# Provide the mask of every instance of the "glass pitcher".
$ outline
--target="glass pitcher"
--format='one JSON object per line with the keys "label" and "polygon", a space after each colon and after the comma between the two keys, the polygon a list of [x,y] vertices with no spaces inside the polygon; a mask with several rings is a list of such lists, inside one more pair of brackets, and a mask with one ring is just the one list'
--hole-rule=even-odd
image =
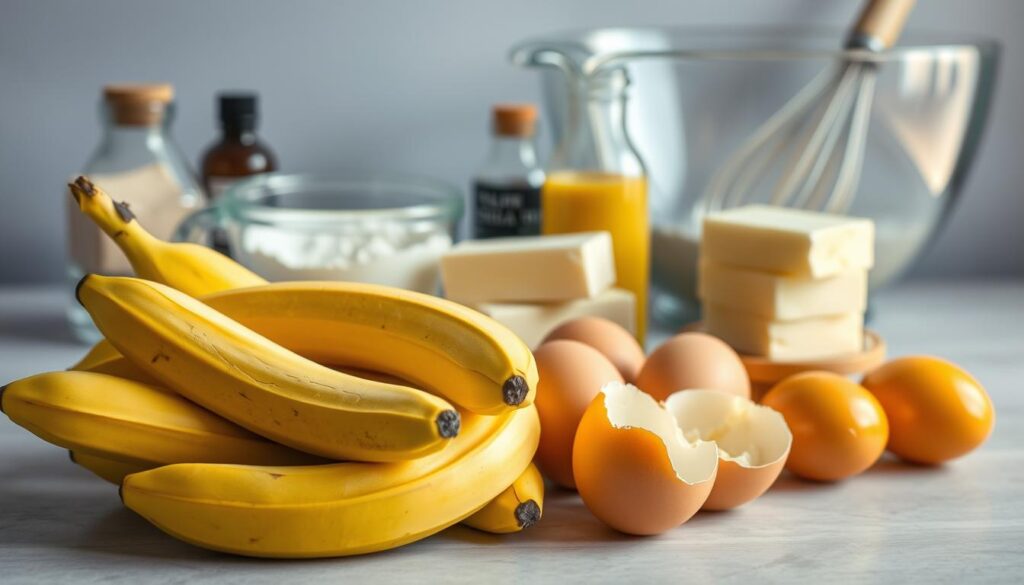
{"label": "glass pitcher", "polygon": [[548,165],[548,174],[541,193],[541,230],[543,234],[553,234],[590,231],[608,231],[612,236],[618,287],[631,291],[636,299],[635,334],[642,343],[646,332],[647,296],[649,282],[650,242],[646,170],[626,131],[625,116],[629,79],[625,68],[611,67],[583,76],[572,70],[571,60],[559,58],[557,54],[534,53],[535,65],[553,65],[562,69],[568,81],[565,124],[559,133],[559,139]]}

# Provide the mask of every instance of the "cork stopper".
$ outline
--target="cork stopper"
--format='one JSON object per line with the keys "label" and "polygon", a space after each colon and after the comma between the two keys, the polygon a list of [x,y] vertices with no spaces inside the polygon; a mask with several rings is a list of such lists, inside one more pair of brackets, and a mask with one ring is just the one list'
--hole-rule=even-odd
{"label": "cork stopper", "polygon": [[528,137],[534,135],[537,116],[536,108],[531,104],[500,104],[493,107],[493,115],[494,133],[500,136],[519,137]]}
{"label": "cork stopper", "polygon": [[163,120],[167,105],[172,102],[174,95],[173,85],[164,83],[152,84],[116,84],[108,85],[103,88],[104,99],[110,107],[112,112],[114,121],[119,125],[138,126],[146,126],[158,124]]}

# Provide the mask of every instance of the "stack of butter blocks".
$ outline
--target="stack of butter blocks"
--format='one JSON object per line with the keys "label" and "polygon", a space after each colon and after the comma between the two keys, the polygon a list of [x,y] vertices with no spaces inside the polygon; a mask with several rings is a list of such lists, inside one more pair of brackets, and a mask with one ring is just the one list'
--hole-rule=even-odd
{"label": "stack of butter blocks", "polygon": [[462,241],[441,258],[441,274],[446,297],[475,309],[506,325],[531,348],[537,347],[550,331],[562,323],[583,316],[596,316],[608,319],[635,333],[635,294],[613,287],[616,281],[612,241],[609,232],[589,232],[575,234]]}
{"label": "stack of butter blocks", "polygon": [[870,220],[768,206],[747,206],[708,216],[703,225],[698,294],[702,302],[704,326],[707,332],[722,339],[742,353],[786,361],[830,358],[861,351],[863,347],[863,325],[868,289],[867,272],[873,266],[874,226]]}

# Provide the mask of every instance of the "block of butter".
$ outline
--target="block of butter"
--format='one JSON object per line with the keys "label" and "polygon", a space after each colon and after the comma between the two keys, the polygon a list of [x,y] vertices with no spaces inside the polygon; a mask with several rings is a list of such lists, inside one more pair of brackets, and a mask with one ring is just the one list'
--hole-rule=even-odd
{"label": "block of butter", "polygon": [[828,358],[861,351],[863,347],[863,314],[858,312],[786,321],[763,319],[714,305],[704,305],[703,322],[707,332],[723,340],[741,353],[760,356],[779,361]]}
{"label": "block of butter", "polygon": [[805,276],[786,276],[737,268],[705,260],[699,264],[698,296],[703,302],[739,312],[749,313],[766,319],[789,320],[851,312],[862,312],[866,309],[867,293],[867,270],[859,268],[850,269],[835,275],[816,279]]}
{"label": "block of butter", "polygon": [[616,280],[612,242],[609,232],[588,232],[573,234],[543,236],[502,238],[462,241],[441,258],[441,274],[446,297],[465,304],[473,305],[483,302],[511,301],[516,302],[557,302],[592,297],[610,288]]}
{"label": "block of butter", "polygon": [[729,265],[774,273],[819,278],[838,274],[853,269],[869,269],[873,264],[874,225],[870,220],[792,209],[759,205],[753,205],[728,210],[708,216],[704,219],[701,246],[702,258]]}
{"label": "block of butter", "polygon": [[603,292],[592,298],[582,299],[558,303],[529,304],[525,303],[481,303],[473,307],[481,312],[490,316],[513,331],[531,348],[536,348],[548,333],[562,323],[582,316],[594,316],[606,318],[620,325],[632,334],[636,333],[635,318],[635,295],[631,292],[623,289],[613,288]]}

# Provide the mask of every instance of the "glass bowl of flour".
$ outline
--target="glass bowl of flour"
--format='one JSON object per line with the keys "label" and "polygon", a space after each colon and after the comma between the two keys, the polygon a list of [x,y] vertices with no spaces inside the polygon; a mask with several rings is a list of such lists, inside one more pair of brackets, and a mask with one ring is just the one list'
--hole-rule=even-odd
{"label": "glass bowl of flour", "polygon": [[324,280],[376,283],[433,294],[439,290],[439,258],[452,246],[463,211],[462,192],[449,184],[421,177],[393,176],[339,177],[311,174],[274,174],[258,176],[233,186],[207,208],[188,217],[178,229],[175,239],[227,247],[231,256],[269,281]]}

